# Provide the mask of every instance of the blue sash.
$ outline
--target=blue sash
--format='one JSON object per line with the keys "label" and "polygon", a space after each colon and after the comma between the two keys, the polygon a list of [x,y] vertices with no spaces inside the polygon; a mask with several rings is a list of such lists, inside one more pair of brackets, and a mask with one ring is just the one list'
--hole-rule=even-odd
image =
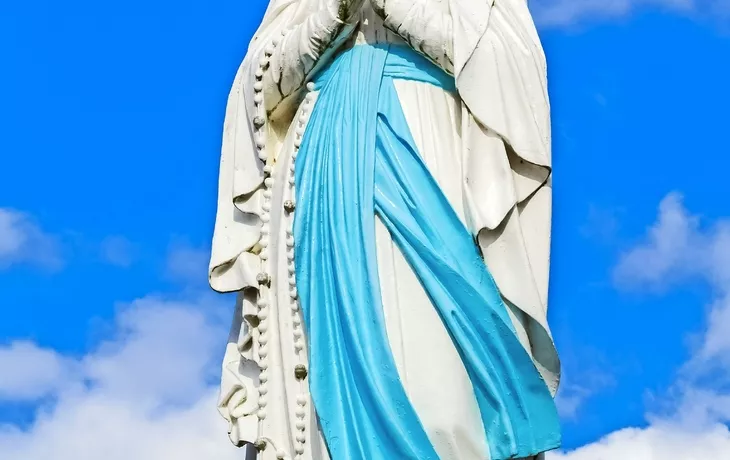
{"label": "blue sash", "polygon": [[320,92],[296,160],[296,196],[298,209],[294,223],[296,275],[302,309],[309,340],[310,390],[332,460],[435,460],[439,459],[404,389],[389,346],[381,300],[375,244],[375,217],[381,218],[427,292],[457,348],[473,386],[492,460],[528,457],[560,446],[560,432],[556,408],[548,389],[519,340],[499,292],[473,240],[420,157],[400,105],[392,79],[416,80],[454,91],[454,79],[407,47],[355,46],[339,55],[315,80]]}

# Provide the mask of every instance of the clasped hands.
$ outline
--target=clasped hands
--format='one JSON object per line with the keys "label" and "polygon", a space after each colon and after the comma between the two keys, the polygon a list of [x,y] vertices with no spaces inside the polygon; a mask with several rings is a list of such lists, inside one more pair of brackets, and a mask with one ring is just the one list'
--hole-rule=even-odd
{"label": "clasped hands", "polygon": [[336,16],[339,21],[350,24],[356,21],[358,14],[367,1],[373,10],[383,21],[384,26],[401,37],[409,45],[448,73],[453,73],[453,56],[452,39],[453,23],[449,14],[436,7],[431,0],[329,0],[329,7],[337,12]]}
{"label": "clasped hands", "polygon": [[328,5],[332,13],[341,21],[347,23],[352,22],[365,4],[366,2],[370,3],[373,9],[381,18],[386,19],[387,13],[386,0],[329,0]]}

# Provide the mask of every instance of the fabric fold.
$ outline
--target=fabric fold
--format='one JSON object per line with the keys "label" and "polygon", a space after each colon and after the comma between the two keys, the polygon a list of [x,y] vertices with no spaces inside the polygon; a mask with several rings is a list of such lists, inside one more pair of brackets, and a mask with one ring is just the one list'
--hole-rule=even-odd
{"label": "fabric fold", "polygon": [[531,358],[518,339],[498,289],[480,255],[468,229],[463,225],[418,155],[391,79],[395,76],[449,87],[448,77],[422,57],[404,48],[357,46],[342,53],[317,80],[320,92],[297,158],[296,185],[298,209],[294,222],[296,272],[303,315],[309,341],[310,390],[332,458],[417,459],[438,459],[400,380],[385,331],[378,275],[374,235],[376,214],[381,218],[421,282],[448,331],[472,381],[492,460],[527,457],[559,447],[560,437],[557,414],[551,394]]}
{"label": "fabric fold", "polygon": [[[549,106],[547,99],[544,55],[524,0],[506,0],[495,3],[491,0],[448,0],[453,21],[455,72],[459,96],[465,103],[462,128],[464,161],[463,190],[467,227],[478,242],[501,293],[525,322],[528,340],[523,343],[532,353],[538,367],[553,394],[557,390],[560,366],[547,323],[547,295],[551,215]],[[255,278],[261,267],[257,244],[260,239],[263,166],[257,156],[252,131],[254,125],[253,86],[259,61],[273,37],[302,23],[308,15],[322,7],[326,0],[271,0],[263,20],[238,71],[228,100],[221,158],[218,202],[209,273],[210,287],[221,292],[250,291],[254,297],[258,288]],[[297,108],[300,94],[296,91],[279,110],[266,116],[271,128],[266,144],[268,153],[274,156],[280,154],[285,136],[295,128],[291,121]],[[252,388],[256,383],[239,369],[257,362],[235,357],[236,347],[229,346],[231,352],[226,354],[226,371]],[[242,438],[254,442],[259,432],[254,417],[246,417]],[[245,317],[255,316],[255,304],[243,304]],[[325,66],[330,62],[332,54],[321,56],[317,66]],[[225,419],[237,423],[227,410],[221,410]],[[504,107],[500,99],[517,101],[510,107]],[[222,396],[227,392],[224,377]]]}

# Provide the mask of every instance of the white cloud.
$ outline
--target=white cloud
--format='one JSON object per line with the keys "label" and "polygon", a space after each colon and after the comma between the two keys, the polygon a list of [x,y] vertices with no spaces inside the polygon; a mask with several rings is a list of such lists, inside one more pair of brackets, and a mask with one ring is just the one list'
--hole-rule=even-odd
{"label": "white cloud", "polygon": [[659,213],[656,223],[650,227],[643,241],[623,254],[614,272],[615,279],[619,284],[636,288],[650,288],[654,290],[662,290],[672,286],[678,282],[706,274],[709,268],[707,253],[711,246],[706,235],[701,233],[699,227],[700,222],[698,217],[690,215],[683,206],[681,194],[671,193],[664,198],[659,206]]}
{"label": "white cloud", "polygon": [[29,263],[52,269],[58,268],[62,263],[59,250],[59,246],[55,238],[42,230],[27,214],[9,208],[0,208],[0,271],[16,264]]}
{"label": "white cloud", "polygon": [[569,26],[586,21],[605,19],[615,19],[625,17],[642,8],[651,8],[672,11],[689,16],[726,14],[730,10],[726,0],[531,0],[530,6],[536,22],[543,27],[560,27]]}
{"label": "white cloud", "polygon": [[703,226],[700,217],[692,214],[684,207],[681,195],[672,192],[660,203],[656,222],[648,229],[643,241],[623,254],[616,268],[615,278],[619,286],[664,291],[689,280],[703,280],[713,290],[716,299],[710,307],[705,329],[691,352],[691,357],[678,374],[677,382],[670,390],[664,414],[647,414],[648,426],[619,430],[597,442],[568,453],[552,453],[547,460],[730,460],[730,432],[727,425],[730,420],[730,345],[730,279],[730,218],[720,219],[711,226]]}
{"label": "white cloud", "polygon": [[701,432],[691,430],[684,426],[662,425],[651,426],[645,429],[629,428],[615,432],[597,442],[568,453],[552,453],[547,456],[547,460],[721,460],[729,458],[730,446],[730,433],[727,427],[719,423]]}
{"label": "white cloud", "polygon": [[622,254],[615,271],[615,278],[619,286],[659,290],[666,290],[689,280],[704,280],[715,292],[715,301],[710,306],[706,329],[702,336],[699,348],[695,350],[687,369],[696,374],[704,368],[714,368],[718,366],[725,368],[730,377],[730,322],[730,218],[718,219],[712,226],[703,226],[699,216],[693,215],[686,210],[679,193],[671,193],[660,202],[657,220],[649,229],[644,241]]}
{"label": "white cloud", "polygon": [[83,359],[84,374],[96,387],[112,394],[118,399],[130,399],[149,398],[151,403],[160,404],[184,403],[187,397],[198,394],[205,390],[210,379],[215,376],[217,370],[210,360],[215,353],[223,348],[227,331],[222,322],[202,309],[215,310],[219,305],[202,305],[168,301],[156,298],[146,298],[137,301],[119,313],[116,321],[117,331],[115,336],[100,344],[94,352]]}
{"label": "white cloud", "polygon": [[226,322],[220,316],[224,308],[217,299],[206,298],[193,302],[179,302],[150,297],[139,300],[121,309],[116,320],[114,334],[85,356],[77,359],[62,356],[27,343],[16,344],[0,349],[0,364],[5,369],[23,375],[16,380],[0,383],[0,392],[22,398],[45,394],[52,397],[52,403],[40,406],[32,426],[24,428],[10,424],[0,425],[0,457],[15,460],[153,460],[173,458],[177,460],[232,460],[241,458],[241,452],[233,447],[227,439],[225,424],[216,412],[215,397],[217,390],[214,382],[222,349],[227,336]]}
{"label": "white cloud", "polygon": [[71,362],[52,350],[40,348],[36,344],[26,341],[18,341],[0,349],[0,368],[5,370],[0,375],[0,400],[36,400],[56,391],[60,385],[72,375],[72,367]]}

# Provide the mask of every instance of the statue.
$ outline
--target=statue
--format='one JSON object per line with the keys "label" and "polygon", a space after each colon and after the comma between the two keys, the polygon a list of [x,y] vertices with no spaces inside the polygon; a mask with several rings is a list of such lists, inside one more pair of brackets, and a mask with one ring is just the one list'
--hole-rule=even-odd
{"label": "statue", "polygon": [[545,58],[525,0],[272,0],[235,79],[226,110],[220,171],[219,198],[208,281],[217,292],[238,292],[238,305],[224,362],[219,410],[229,423],[229,436],[235,445],[253,444],[258,459],[337,460],[381,459],[456,460],[532,459],[560,445],[558,418],[553,399],[559,381],[559,362],[546,319],[551,215],[551,144]]}

